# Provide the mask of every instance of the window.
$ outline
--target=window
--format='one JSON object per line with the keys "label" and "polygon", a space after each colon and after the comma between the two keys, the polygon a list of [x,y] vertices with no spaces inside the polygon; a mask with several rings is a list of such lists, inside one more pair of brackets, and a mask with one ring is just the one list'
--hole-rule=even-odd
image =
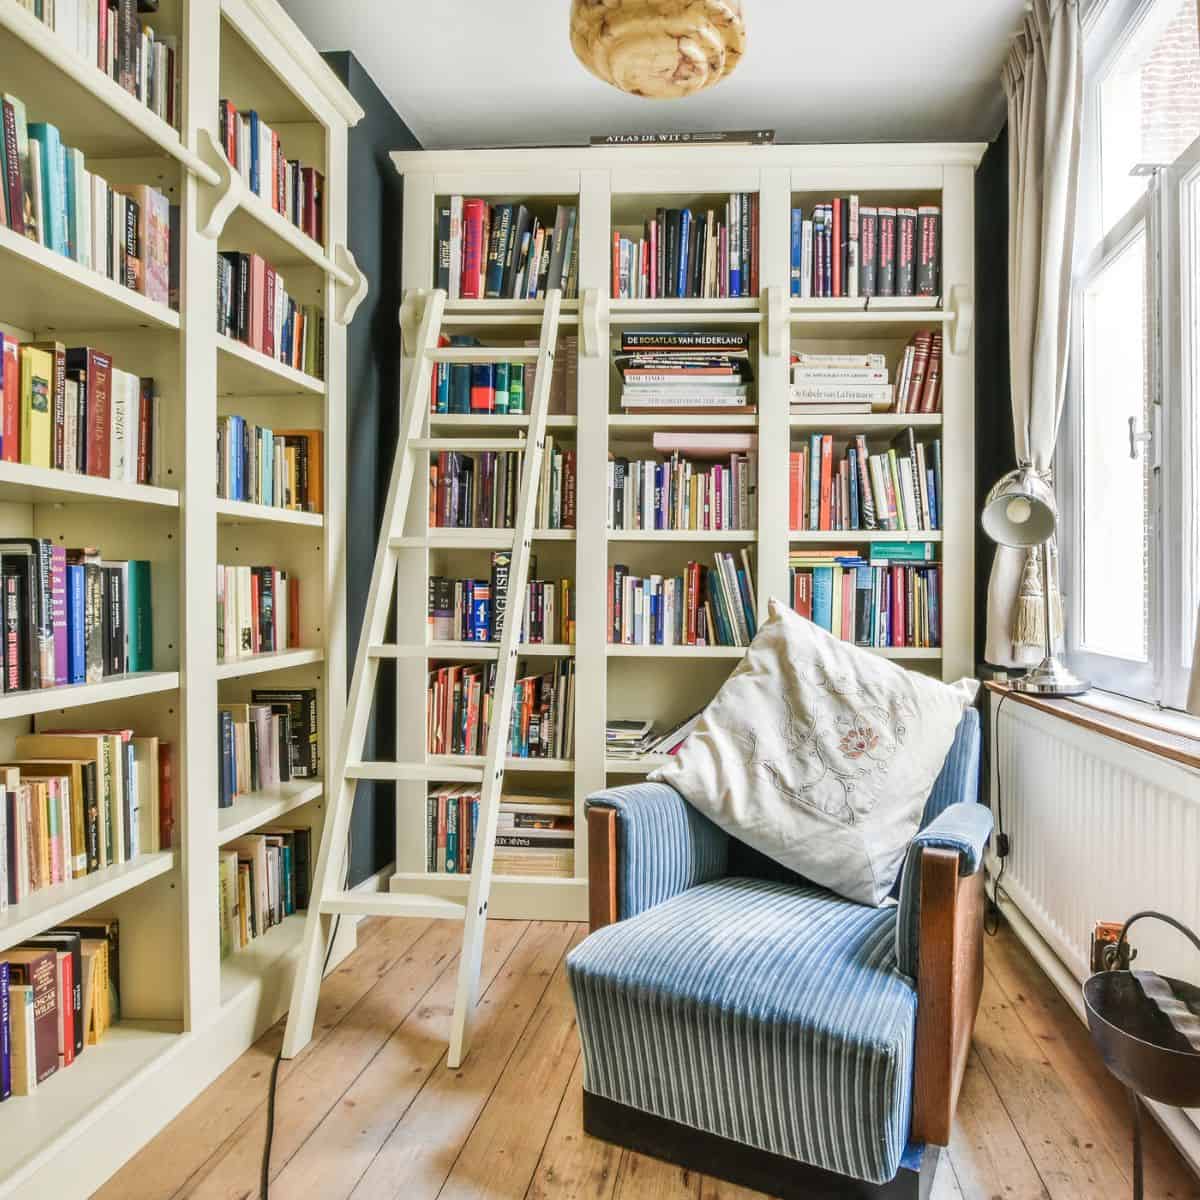
{"label": "window", "polygon": [[1099,0],[1086,20],[1084,112],[1068,397],[1057,463],[1063,512],[1063,588],[1069,616],[1067,653],[1075,669],[1102,687],[1173,706],[1183,703],[1200,596],[1200,43],[1196,0]]}

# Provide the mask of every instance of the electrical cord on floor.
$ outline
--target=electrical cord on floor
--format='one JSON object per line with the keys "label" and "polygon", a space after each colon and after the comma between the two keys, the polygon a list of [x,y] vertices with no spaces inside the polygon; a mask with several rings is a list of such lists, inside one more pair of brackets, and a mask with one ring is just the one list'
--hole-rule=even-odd
{"label": "electrical cord on floor", "polygon": [[[260,1188],[261,1200],[269,1200],[270,1174],[270,1162],[274,1131],[277,1086],[279,1069],[283,1058],[282,1045],[273,1063],[269,1079],[267,1102],[267,1126],[265,1135],[260,1174]],[[341,912],[335,915],[320,975],[323,980],[331,958],[340,926]],[[347,879],[349,874],[349,838],[348,836],[346,855],[346,873]],[[343,889],[347,880],[343,880]]]}
{"label": "electrical cord on floor", "polygon": [[[1005,872],[1007,857],[1010,849],[1008,835],[1004,830],[1003,817],[1003,784],[1001,758],[994,745],[991,752],[995,755],[996,794],[995,803],[996,851],[1000,866],[993,884],[992,895],[985,909],[984,920],[984,931],[989,936],[995,936],[998,931],[1001,915],[1000,904],[1002,893],[1001,883]],[[1000,694],[996,710],[994,727],[998,732],[1000,716],[1005,702],[1011,695],[1005,692]]]}

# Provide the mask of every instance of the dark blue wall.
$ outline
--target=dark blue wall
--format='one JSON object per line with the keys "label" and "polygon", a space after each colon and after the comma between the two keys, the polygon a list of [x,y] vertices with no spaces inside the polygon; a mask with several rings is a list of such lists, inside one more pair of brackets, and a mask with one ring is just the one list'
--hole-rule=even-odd
{"label": "dark blue wall", "polygon": [[[353,669],[399,423],[401,348],[397,320],[400,302],[402,181],[387,157],[391,150],[420,149],[420,145],[353,54],[333,51],[323,56],[366,113],[349,134],[349,247],[371,286],[348,331],[347,428],[347,479],[348,563],[346,596],[349,670]],[[359,783],[351,832],[350,884],[358,883],[393,860],[394,816],[392,784]],[[365,758],[389,758],[394,752],[394,679],[387,663],[381,670],[376,705],[364,753]]]}

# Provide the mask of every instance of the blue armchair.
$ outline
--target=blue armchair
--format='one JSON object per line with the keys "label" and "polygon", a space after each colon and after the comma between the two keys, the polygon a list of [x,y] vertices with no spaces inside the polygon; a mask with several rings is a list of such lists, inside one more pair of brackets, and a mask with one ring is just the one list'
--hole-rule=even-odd
{"label": "blue armchair", "polygon": [[963,718],[905,859],[894,906],[866,908],[811,884],[724,833],[667,785],[649,782],[598,793],[588,799],[591,934],[566,961],[582,1040],[585,1067],[584,1128],[593,1135],[789,1200],[841,1197],[914,1198],[927,1195],[939,1148],[948,1142],[982,986],[983,853],[992,827],[990,811],[977,802],[980,744],[978,714],[970,709]]}

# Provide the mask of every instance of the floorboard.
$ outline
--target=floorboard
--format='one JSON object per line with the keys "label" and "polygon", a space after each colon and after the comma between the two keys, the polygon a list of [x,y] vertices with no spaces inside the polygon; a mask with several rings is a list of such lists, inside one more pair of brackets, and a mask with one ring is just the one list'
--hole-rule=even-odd
{"label": "floorboard", "polygon": [[[473,1051],[457,1072],[445,1066],[445,1040],[454,995],[460,928],[447,922],[364,921],[358,949],[323,983],[314,1041],[280,1072],[271,1200],[763,1200],[762,1195],[600,1142],[582,1133],[582,1063],[564,963],[566,953],[585,933],[581,925],[492,921],[488,930]],[[932,1200],[1106,1200],[1129,1195],[1128,1112],[1123,1092],[1111,1081],[1077,1018],[1006,927],[987,942],[984,998],[951,1142],[935,1177]],[[283,1034],[278,1024],[96,1193],[103,1200],[248,1200],[258,1196],[267,1078]],[[1200,1200],[1200,1186],[1167,1138],[1151,1123],[1147,1140],[1147,1200]]]}

